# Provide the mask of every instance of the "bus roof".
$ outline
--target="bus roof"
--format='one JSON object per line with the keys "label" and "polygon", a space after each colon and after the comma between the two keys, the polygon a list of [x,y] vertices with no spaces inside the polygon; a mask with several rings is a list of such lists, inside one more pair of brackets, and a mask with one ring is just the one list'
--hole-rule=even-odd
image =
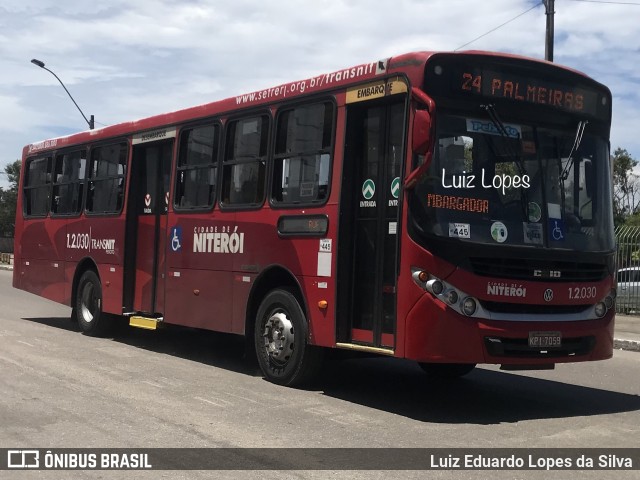
{"label": "bus roof", "polygon": [[583,73],[542,60],[511,54],[473,50],[457,52],[412,52],[319,75],[309,78],[251,92],[196,106],[91,130],[84,131],[37,142],[26,145],[23,150],[23,157],[43,151],[116,137],[126,136],[136,132],[150,131],[162,127],[174,125],[244,109],[283,101],[301,96],[330,90],[352,84],[374,79],[387,74],[402,73],[408,77],[412,85],[422,78],[425,64],[432,55],[489,55],[497,57],[518,59],[552,65],[586,77]]}

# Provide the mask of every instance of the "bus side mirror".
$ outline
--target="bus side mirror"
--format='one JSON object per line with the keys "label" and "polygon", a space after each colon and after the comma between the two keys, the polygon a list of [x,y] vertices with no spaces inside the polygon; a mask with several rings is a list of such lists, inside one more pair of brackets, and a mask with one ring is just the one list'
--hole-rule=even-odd
{"label": "bus side mirror", "polygon": [[431,116],[426,109],[417,109],[414,115],[412,133],[412,148],[414,156],[421,158],[420,164],[415,167],[405,178],[404,187],[407,189],[412,189],[427,171],[431,162],[432,156],[431,145],[433,140],[432,135],[432,123]]}
{"label": "bus side mirror", "polygon": [[413,121],[412,149],[414,154],[425,155],[429,148],[431,129],[431,116],[427,110],[423,109],[418,109],[415,113]]}

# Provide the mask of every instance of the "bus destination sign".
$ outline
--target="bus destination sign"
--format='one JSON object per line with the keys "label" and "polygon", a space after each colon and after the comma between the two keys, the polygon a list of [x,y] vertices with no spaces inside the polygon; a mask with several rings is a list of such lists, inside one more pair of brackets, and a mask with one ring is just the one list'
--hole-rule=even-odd
{"label": "bus destination sign", "polygon": [[515,75],[509,72],[499,72],[487,70],[471,69],[460,70],[458,87],[461,91],[484,96],[548,106],[573,113],[583,113],[596,116],[598,95],[596,91],[577,87],[573,85],[556,83],[540,78]]}

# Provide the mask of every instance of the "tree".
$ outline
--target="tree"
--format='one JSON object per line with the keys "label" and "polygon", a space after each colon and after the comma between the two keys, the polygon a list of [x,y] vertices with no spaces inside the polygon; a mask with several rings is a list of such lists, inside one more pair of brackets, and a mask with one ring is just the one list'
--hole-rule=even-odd
{"label": "tree", "polygon": [[633,173],[633,169],[638,165],[638,161],[633,158],[626,149],[618,148],[614,151],[613,158],[613,175],[614,189],[613,193],[614,211],[614,221],[616,225],[624,223],[625,219],[631,215],[637,213],[640,200],[640,176]]}
{"label": "tree", "polygon": [[4,168],[10,185],[8,189],[4,189],[0,188],[0,236],[12,237],[14,233],[14,228],[18,189],[21,165],[21,161],[17,160],[9,164]]}
{"label": "tree", "polygon": [[8,178],[8,182],[10,183],[10,187],[13,191],[17,192],[20,174],[21,168],[21,161],[19,159],[5,166],[5,173]]}

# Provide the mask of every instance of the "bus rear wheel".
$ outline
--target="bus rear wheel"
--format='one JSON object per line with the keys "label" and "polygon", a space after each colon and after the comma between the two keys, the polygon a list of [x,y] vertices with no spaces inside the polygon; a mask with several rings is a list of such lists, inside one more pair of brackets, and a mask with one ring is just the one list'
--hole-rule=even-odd
{"label": "bus rear wheel", "polygon": [[452,379],[461,377],[468,374],[475,368],[476,364],[436,363],[424,363],[420,362],[419,365],[425,371],[429,377],[437,379]]}
{"label": "bus rear wheel", "polygon": [[102,312],[102,294],[101,283],[96,273],[92,270],[87,270],[82,275],[79,281],[76,293],[74,309],[76,319],[80,328],[84,334],[91,336],[99,336],[105,334],[108,330],[109,324],[109,320],[106,315]]}
{"label": "bus rear wheel", "polygon": [[267,294],[258,308],[254,333],[255,348],[259,365],[265,378],[274,383],[287,386],[298,386],[308,382],[319,369],[322,359],[322,352],[320,348],[308,344],[308,325],[303,310],[295,296],[287,290],[277,289]]}

